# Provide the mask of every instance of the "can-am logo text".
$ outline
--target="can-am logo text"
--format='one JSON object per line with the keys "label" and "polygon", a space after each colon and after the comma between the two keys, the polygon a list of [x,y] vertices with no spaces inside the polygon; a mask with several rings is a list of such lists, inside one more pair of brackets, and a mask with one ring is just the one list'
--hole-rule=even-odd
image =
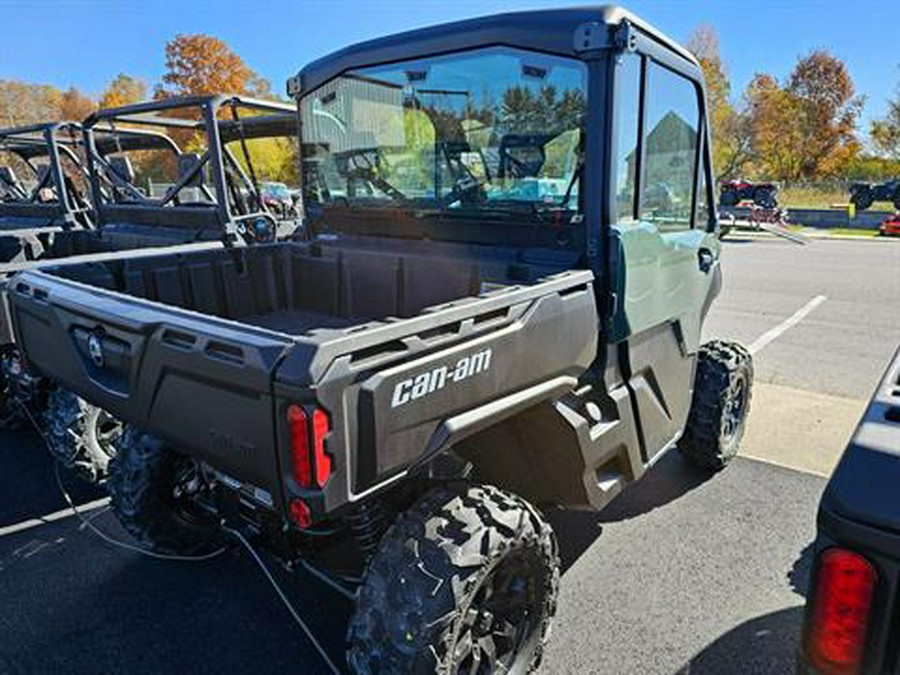
{"label": "can-am logo text", "polygon": [[455,365],[446,365],[438,367],[397,383],[394,388],[391,404],[392,409],[398,407],[444,388],[449,382],[458,383],[466,379],[489,370],[492,352],[491,348],[459,359]]}

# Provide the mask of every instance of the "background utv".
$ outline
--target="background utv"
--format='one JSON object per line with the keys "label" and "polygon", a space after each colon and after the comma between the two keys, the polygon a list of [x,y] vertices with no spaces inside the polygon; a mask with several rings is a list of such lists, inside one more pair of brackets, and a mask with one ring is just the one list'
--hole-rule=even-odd
{"label": "background utv", "polygon": [[337,584],[355,587],[356,611],[348,632],[348,663],[358,673],[529,672],[538,665],[556,602],[560,565],[555,537],[536,505],[600,508],[674,445],[704,469],[720,469],[736,454],[749,404],[752,372],[749,354],[736,344],[700,344],[701,324],[721,283],[703,79],[695,58],[660,33],[620,8],[598,8],[507,14],[424,29],[353,46],[307,66],[288,85],[299,106],[307,241],[68,266],[21,273],[13,283],[12,302],[19,340],[31,365],[133,425],[122,441],[109,483],[115,511],[128,532],[159,551],[200,552],[220,545],[222,520],[289,560],[315,567]]}

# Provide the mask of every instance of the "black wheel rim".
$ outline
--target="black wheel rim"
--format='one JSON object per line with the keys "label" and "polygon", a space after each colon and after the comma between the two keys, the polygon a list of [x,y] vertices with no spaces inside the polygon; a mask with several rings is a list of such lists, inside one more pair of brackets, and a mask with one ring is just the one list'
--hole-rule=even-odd
{"label": "black wheel rim", "polygon": [[546,573],[538,555],[533,551],[524,550],[512,553],[497,564],[482,581],[462,617],[462,622],[454,652],[455,674],[460,675],[487,675],[491,673],[523,673],[527,671],[540,638],[540,629],[546,592]]}
{"label": "black wheel rim", "polygon": [[732,392],[725,405],[723,425],[723,438],[726,443],[732,441],[738,434],[742,426],[745,413],[747,398],[747,391],[746,380],[741,376],[734,384]]}

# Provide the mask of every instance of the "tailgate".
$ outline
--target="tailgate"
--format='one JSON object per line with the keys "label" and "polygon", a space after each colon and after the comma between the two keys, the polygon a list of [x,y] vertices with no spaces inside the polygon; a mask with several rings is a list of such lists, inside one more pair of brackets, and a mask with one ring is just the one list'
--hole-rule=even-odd
{"label": "tailgate", "polygon": [[598,354],[599,324],[591,272],[572,270],[527,286],[505,288],[484,295],[430,308],[418,316],[356,330],[309,350],[295,349],[280,363],[275,383],[277,415],[282,418],[294,392],[313,390],[317,401],[332,417],[332,432],[326,440],[327,451],[337,455],[337,474],[326,490],[326,501],[332,506],[347,493],[353,499],[468,436],[538,403],[555,400],[572,391]]}
{"label": "tailgate", "polygon": [[277,499],[277,457],[271,450],[274,437],[271,391],[272,372],[290,341],[266,331],[59,278],[31,270],[10,279],[9,298],[18,342],[30,366],[127,422],[160,436],[173,445],[210,461],[222,469],[267,490]]}

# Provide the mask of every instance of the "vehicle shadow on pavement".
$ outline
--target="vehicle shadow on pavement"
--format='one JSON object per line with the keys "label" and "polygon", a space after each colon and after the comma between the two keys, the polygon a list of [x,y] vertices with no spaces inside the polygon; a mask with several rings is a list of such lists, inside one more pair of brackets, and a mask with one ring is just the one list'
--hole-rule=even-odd
{"label": "vehicle shadow on pavement", "polygon": [[[0,528],[66,508],[67,504],[58,488],[54,474],[55,464],[39,435],[28,430],[14,431],[0,430],[0,473],[4,478],[4,486],[0,494]],[[75,503],[83,503],[106,496],[103,490],[71,476],[63,469],[63,480]]]}
{"label": "vehicle shadow on pavement", "polygon": [[563,573],[571,567],[586,550],[595,543],[602,533],[604,524],[616,523],[640,516],[674,501],[708,481],[714,474],[697,470],[687,463],[678,452],[671,451],[650,469],[640,481],[631,485],[600,512],[582,511],[562,509],[549,510],[546,514],[557,536]]}
{"label": "vehicle shadow on pavement", "polygon": [[675,675],[767,675],[775,673],[790,673],[794,671],[799,644],[803,610],[803,606],[795,606],[751,619],[737,626],[720,637],[692,658]]}
{"label": "vehicle shadow on pavement", "polygon": [[787,574],[787,578],[791,588],[794,592],[803,597],[806,597],[808,590],[814,555],[814,544],[809,542],[801,551]]}

